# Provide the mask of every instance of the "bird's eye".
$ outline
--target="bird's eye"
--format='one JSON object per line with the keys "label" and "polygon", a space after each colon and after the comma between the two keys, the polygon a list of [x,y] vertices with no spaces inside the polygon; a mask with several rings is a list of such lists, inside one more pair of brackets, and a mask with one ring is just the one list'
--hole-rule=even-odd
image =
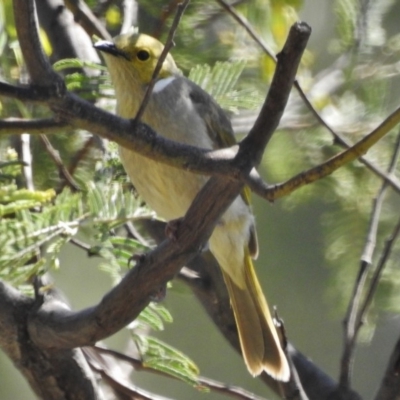
{"label": "bird's eye", "polygon": [[145,61],[149,59],[150,55],[148,51],[146,50],[141,50],[137,52],[137,58],[141,61]]}

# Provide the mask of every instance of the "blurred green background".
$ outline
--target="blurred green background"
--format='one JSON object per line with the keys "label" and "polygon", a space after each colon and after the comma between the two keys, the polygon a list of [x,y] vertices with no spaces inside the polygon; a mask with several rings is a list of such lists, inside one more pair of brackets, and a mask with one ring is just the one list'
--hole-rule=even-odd
{"label": "blurred green background", "polygon": [[[256,216],[261,251],[256,266],[259,277],[270,304],[277,305],[280,316],[284,319],[289,340],[328,374],[335,378],[338,374],[342,345],[343,300],[337,290],[336,276],[332,266],[328,269],[325,255],[326,225],[333,219],[342,217],[343,206],[323,198],[319,200],[313,197],[294,207],[290,203],[281,201],[271,205],[254,197],[254,212]],[[167,325],[165,331],[154,334],[184,352],[196,362],[200,369],[201,375],[244,388],[269,399],[275,398],[260,381],[250,377],[241,358],[224,340],[187,288],[175,281],[165,300],[165,304],[174,317],[174,323]],[[90,259],[70,245],[66,245],[61,254],[60,260],[63,268],[52,273],[56,286],[62,289],[70,301],[73,308],[78,309],[97,303],[110,286],[110,278],[98,270],[98,259]],[[354,370],[354,387],[366,399],[372,398],[382,375],[399,330],[400,319],[390,314],[379,318],[375,334],[371,342],[359,345]],[[299,12],[301,19],[311,25],[313,31],[308,47],[315,59],[316,69],[327,68],[333,57],[327,47],[327,43],[334,34],[333,0],[306,0]],[[206,394],[198,392],[181,382],[159,377],[149,373],[137,372],[132,376],[136,384],[158,394],[179,400],[194,399],[221,399],[227,397],[212,393]],[[0,353],[0,400],[29,399],[34,397],[28,386],[4,354]],[[398,3],[384,21],[388,31],[394,32],[398,29],[396,17],[400,11]],[[105,341],[112,347],[124,351],[127,335],[123,332]],[[265,157],[264,169],[268,169],[268,160],[281,149],[279,139],[273,138]],[[358,265],[340,277],[350,285],[354,280]],[[355,253],[361,253],[362,248],[355,239]],[[333,193],[326,192],[326,197],[334,198]],[[262,174],[268,176],[268,171],[264,170]]]}

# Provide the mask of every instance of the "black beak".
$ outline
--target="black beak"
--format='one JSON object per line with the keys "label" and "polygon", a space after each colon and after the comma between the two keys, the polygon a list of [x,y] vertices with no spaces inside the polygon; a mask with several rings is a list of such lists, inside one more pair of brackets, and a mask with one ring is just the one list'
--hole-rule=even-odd
{"label": "black beak", "polygon": [[94,44],[94,47],[98,50],[105,53],[118,57],[123,57],[129,61],[129,58],[127,54],[123,51],[117,48],[115,44],[113,42],[102,40],[100,40]]}

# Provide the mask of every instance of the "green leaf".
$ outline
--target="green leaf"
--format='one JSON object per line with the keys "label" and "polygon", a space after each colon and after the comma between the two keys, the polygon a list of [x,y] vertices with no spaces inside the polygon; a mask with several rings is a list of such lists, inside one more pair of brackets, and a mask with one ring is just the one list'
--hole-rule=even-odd
{"label": "green leaf", "polygon": [[197,366],[192,360],[180,351],[160,340],[149,336],[132,335],[137,346],[144,363],[146,367],[161,371],[181,380],[193,386],[198,387],[198,377],[199,371]]}
{"label": "green leaf", "polygon": [[53,68],[58,72],[67,69],[76,69],[89,68],[102,71],[107,71],[106,67],[105,67],[100,64],[84,61],[80,59],[74,58],[70,58],[66,59],[63,59],[54,63]]}
{"label": "green leaf", "polygon": [[164,322],[172,323],[173,319],[172,316],[166,308],[160,304],[152,302],[142,311],[138,317],[135,322],[143,326],[149,327],[153,330],[160,331],[164,330]]}
{"label": "green leaf", "polygon": [[233,62],[217,62],[212,68],[207,65],[196,65],[190,72],[189,79],[196,83],[206,91],[225,109],[232,112],[237,112],[238,108],[249,109],[254,109],[261,105],[262,100],[262,96],[254,90],[245,89],[239,90],[236,89],[239,78],[246,64],[244,61],[235,61]]}

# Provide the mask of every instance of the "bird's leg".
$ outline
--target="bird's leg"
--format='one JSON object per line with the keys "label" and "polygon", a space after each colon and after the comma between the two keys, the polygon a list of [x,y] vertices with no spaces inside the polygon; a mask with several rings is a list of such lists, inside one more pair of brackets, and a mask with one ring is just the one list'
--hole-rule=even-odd
{"label": "bird's leg", "polygon": [[178,239],[178,233],[180,225],[182,221],[182,218],[178,218],[167,222],[165,229],[165,234],[167,238],[174,242],[176,242]]}
{"label": "bird's leg", "polygon": [[129,258],[128,263],[128,268],[132,267],[131,266],[131,264],[135,264],[135,266],[137,266],[143,263],[146,257],[146,254],[144,253],[135,253]]}
{"label": "bird's leg", "polygon": [[153,291],[150,296],[150,300],[157,303],[162,301],[165,299],[167,290],[167,284],[164,284],[160,286]]}

